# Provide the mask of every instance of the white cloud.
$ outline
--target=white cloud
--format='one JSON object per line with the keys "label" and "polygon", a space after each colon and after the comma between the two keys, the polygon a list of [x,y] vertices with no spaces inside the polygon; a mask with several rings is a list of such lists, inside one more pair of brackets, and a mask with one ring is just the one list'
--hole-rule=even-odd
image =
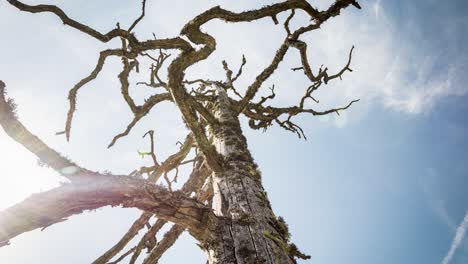
{"label": "white cloud", "polygon": [[[466,55],[460,53],[458,57],[447,63],[447,54],[424,47],[421,42],[429,41],[429,39],[407,38],[403,37],[402,29],[396,28],[396,22],[389,20],[379,0],[373,3],[373,10],[376,20],[368,24],[372,31],[360,32],[360,36],[364,35],[364,38],[374,38],[374,43],[368,42],[371,46],[366,46],[360,47],[368,58],[374,58],[375,62],[370,67],[378,65],[377,69],[372,70],[373,75],[369,76],[370,80],[377,89],[376,93],[366,93],[378,98],[386,108],[411,114],[419,114],[429,111],[442,99],[449,96],[459,96],[464,95],[468,92],[468,88],[462,84],[461,79],[463,75],[462,68],[466,66]],[[406,29],[406,34],[418,35],[422,28],[412,23],[407,23],[412,26]],[[445,39],[448,46],[456,39]],[[381,46],[381,48],[373,48],[372,46]]]}
{"label": "white cloud", "polygon": [[463,241],[468,227],[468,212],[467,212],[462,222],[458,227],[456,231],[455,235],[449,250],[447,254],[444,258],[441,263],[444,264],[449,264],[452,260],[456,251],[459,247]]}
{"label": "white cloud", "polygon": [[[376,0],[354,15],[347,11],[341,16],[326,24],[318,31],[311,34],[305,38],[309,44],[309,58],[316,69],[323,63],[336,72],[345,62],[349,48],[354,44],[356,47],[351,66],[354,72],[345,74],[342,82],[337,81],[320,91],[321,102],[330,102],[329,106],[344,104],[342,100],[362,99],[359,105],[368,104],[379,104],[387,109],[414,115],[428,112],[443,99],[452,96],[461,96],[468,93],[468,86],[464,85],[462,80],[467,64],[467,56],[462,51],[456,56],[449,57],[446,50],[435,50],[421,43],[431,41],[431,36],[420,37],[422,29],[419,24],[409,21],[406,29],[399,28],[397,21],[386,13],[386,8],[380,0]],[[457,41],[455,33],[441,36],[447,38],[444,43],[448,48]],[[406,16],[400,19],[411,19]],[[448,25],[455,22],[449,20]],[[369,108],[359,107],[364,110]]]}
{"label": "white cloud", "polygon": [[[457,72],[457,64],[451,65],[438,76],[434,74],[430,69],[438,62],[430,57],[422,60],[422,65],[418,64],[409,64],[408,69],[398,69],[390,71],[384,80],[383,98],[385,107],[408,113],[415,114],[421,113],[432,108],[437,101],[445,97],[455,95],[464,95],[468,90],[463,87],[457,87],[454,80],[460,72]],[[396,59],[394,63],[401,65],[409,62],[401,59]],[[409,80],[405,80],[404,75],[410,75]],[[423,65],[428,64],[428,66]]]}

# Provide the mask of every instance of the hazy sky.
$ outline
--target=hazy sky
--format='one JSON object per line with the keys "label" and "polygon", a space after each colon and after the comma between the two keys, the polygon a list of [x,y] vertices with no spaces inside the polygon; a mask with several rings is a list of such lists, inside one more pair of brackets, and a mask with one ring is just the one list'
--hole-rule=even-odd
{"label": "hazy sky", "polygon": [[[461,0],[442,1],[430,0],[403,1],[361,0],[363,10],[347,9],[342,15],[327,22],[321,29],[302,38],[309,44],[309,57],[313,68],[325,64],[330,70],[337,69],[346,62],[348,52],[353,44],[356,48],[352,63],[353,73],[345,73],[343,80],[323,87],[317,96],[321,104],[309,104],[318,109],[344,104],[358,97],[361,101],[339,117],[334,115],[320,118],[302,116],[296,119],[306,131],[308,141],[300,140],[292,134],[275,127],[264,133],[244,128],[250,148],[262,171],[263,180],[276,213],[287,220],[295,243],[313,258],[308,263],[332,264],[417,263],[468,264],[468,241],[465,237],[468,221],[468,90],[467,83],[468,2]],[[127,173],[151,161],[139,158],[137,150],[146,150],[148,143],[140,137],[149,129],[155,129],[159,156],[164,157],[177,150],[176,142],[184,138],[186,132],[176,108],[168,104],[157,107],[135,127],[129,136],[120,141],[110,150],[106,148],[112,137],[123,130],[131,119],[131,113],[121,97],[117,75],[121,67],[118,59],[109,60],[99,78],[80,91],[71,142],[66,144],[64,137],[53,135],[63,129],[68,106],[67,91],[94,68],[100,50],[120,45],[117,40],[105,45],[66,26],[52,15],[20,12],[3,1],[0,5],[0,79],[6,83],[9,94],[18,103],[20,120],[47,143],[82,166],[94,170],[110,170],[116,173]],[[0,263],[29,264],[89,263],[115,243],[140,213],[132,209],[105,208],[77,216],[42,231],[33,231],[13,239],[11,246],[0,249]],[[218,50],[207,60],[188,70],[188,78],[223,79],[221,60],[226,59],[230,65],[238,67],[243,53],[247,57],[246,73],[238,84],[243,88],[267,65],[284,37],[284,30],[268,18],[254,23],[230,24],[214,21],[202,28],[218,38]],[[53,171],[37,166],[36,158],[0,131],[0,210],[12,205],[33,193],[53,188],[61,180]],[[218,4],[228,9],[238,11],[262,6],[273,1],[148,1],[146,18],[136,29],[137,36],[143,38],[175,36],[189,19],[208,8]],[[72,17],[105,33],[118,23],[127,27],[140,13],[139,1],[57,1],[28,1],[28,3],[53,3],[59,5]],[[265,94],[273,83],[278,94],[277,105],[295,104],[309,83],[302,74],[288,70],[300,64],[297,51],[291,50],[275,76],[262,87]],[[159,263],[204,263],[205,256],[186,234],[163,258]],[[148,88],[131,86],[132,94],[140,102],[152,92]],[[309,1],[315,6],[325,8],[333,1]],[[304,16],[297,16],[296,24],[306,21]],[[140,81],[147,77],[146,73],[133,78]],[[287,13],[278,18],[284,20]]]}

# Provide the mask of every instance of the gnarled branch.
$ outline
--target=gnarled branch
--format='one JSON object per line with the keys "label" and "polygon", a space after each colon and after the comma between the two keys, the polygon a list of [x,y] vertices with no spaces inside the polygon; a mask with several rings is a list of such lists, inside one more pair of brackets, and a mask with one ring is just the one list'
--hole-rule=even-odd
{"label": "gnarled branch", "polygon": [[101,52],[97,63],[93,71],[88,76],[84,78],[75,85],[69,92],[68,98],[69,100],[70,106],[69,110],[67,114],[67,118],[65,128],[65,133],[68,141],[70,139],[70,135],[73,116],[76,108],[77,94],[79,90],[83,86],[96,78],[102,69],[104,65],[106,59],[110,56],[132,56],[124,50],[120,49],[110,49]]}
{"label": "gnarled branch", "polygon": [[0,212],[0,241],[7,241],[16,236],[25,232],[46,227],[87,210],[92,210],[106,206],[119,206],[136,208],[156,214],[159,218],[176,223],[187,228],[193,236],[203,239],[206,225],[206,221],[214,221],[215,217],[211,210],[201,203],[178,192],[169,192],[165,188],[151,184],[146,181],[123,176],[106,176],[102,175],[96,176],[91,175],[87,180],[83,180],[78,184],[66,184],[52,190],[34,195],[20,203]]}
{"label": "gnarled branch", "polygon": [[154,215],[148,212],[144,212],[132,225],[122,238],[111,248],[107,251],[101,256],[92,263],[95,264],[105,264],[108,262],[126,246],[138,233],[142,229],[143,229],[150,219]]}

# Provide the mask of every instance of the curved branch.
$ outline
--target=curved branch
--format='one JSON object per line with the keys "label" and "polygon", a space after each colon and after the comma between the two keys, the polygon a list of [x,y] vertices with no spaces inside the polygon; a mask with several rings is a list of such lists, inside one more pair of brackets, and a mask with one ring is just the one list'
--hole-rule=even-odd
{"label": "curved branch", "polygon": [[[208,176],[211,172],[207,169],[202,160],[198,160],[188,180],[180,190],[187,195],[195,191],[197,199],[202,202],[206,200],[210,197],[210,194],[204,193],[203,184]],[[158,252],[161,252],[160,244],[154,244],[154,239],[157,233],[168,221],[158,219],[154,225],[153,224],[140,240],[138,244],[130,250],[122,255],[122,257],[111,263],[117,263],[126,256],[133,253],[131,260],[131,263],[136,261],[144,247],[151,249],[155,247],[159,247]],[[119,243],[98,259],[93,264],[106,264],[110,259],[116,255],[126,246],[129,241],[127,237],[130,232],[134,238],[135,232],[131,233],[135,225],[139,220],[137,221],[130,229],[124,237]],[[171,245],[174,243],[178,236],[170,238],[174,240]]]}
{"label": "curved branch", "polygon": [[126,58],[122,58],[123,69],[122,70],[118,76],[119,80],[121,84],[121,92],[124,99],[134,114],[138,112],[139,111],[139,107],[137,107],[133,99],[129,94],[129,87],[130,85],[128,80],[130,72],[131,72],[136,65],[138,63],[134,62],[136,61],[130,62]]}
{"label": "curved branch", "polygon": [[137,245],[129,262],[129,264],[134,264],[140,255],[142,250],[144,249],[148,241],[153,239],[157,236],[156,235],[167,222],[163,220],[159,219],[155,222],[155,223],[141,239]]}
{"label": "curved branch", "polygon": [[188,229],[193,236],[202,239],[205,234],[205,229],[208,221],[215,221],[215,217],[210,208],[201,203],[178,192],[170,192],[165,188],[151,184],[145,181],[123,176],[107,176],[101,175],[97,177],[91,177],[86,181],[82,181],[78,184],[66,184],[52,190],[34,195],[20,203],[0,212],[0,241],[4,242],[23,233],[39,228],[44,228],[56,223],[64,221],[69,217],[87,210],[92,210],[107,206],[113,206],[132,207],[156,214],[159,218],[176,223]]}
{"label": "curved branch", "polygon": [[278,67],[280,63],[284,58],[289,48],[289,39],[285,39],[285,40],[277,51],[272,61],[269,66],[264,69],[256,78],[254,82],[248,87],[245,95],[238,105],[238,113],[242,112],[249,103],[255,96],[262,85],[274,72]]}
{"label": "curved branch", "polygon": [[108,262],[117,254],[137,235],[140,230],[144,228],[153,214],[146,212],[144,212],[133,224],[126,234],[121,238],[117,244],[116,244],[97,259],[91,264],[105,264]]}
{"label": "curved branch", "polygon": [[123,260],[124,259],[129,255],[135,251],[136,249],[136,247],[134,247],[128,250],[128,251],[124,253],[114,261],[110,262],[107,263],[109,264],[116,264]]}
{"label": "curved branch", "polygon": [[[150,87],[157,88],[164,87],[167,91],[167,83],[162,80],[159,76],[159,73],[164,63],[171,55],[172,54],[168,54],[164,53],[160,48],[159,52],[159,56],[157,58],[152,56],[148,53],[141,53],[142,56],[146,56],[147,57],[154,62],[151,66],[150,71],[150,79],[149,83],[143,82],[137,82],[137,85],[142,84],[143,84]],[[155,78],[158,82],[156,84]]]}
{"label": "curved branch", "polygon": [[[303,9],[312,19],[319,19],[322,17],[321,12],[314,8],[305,0],[290,0],[260,8],[258,9],[236,13],[224,9],[219,6],[214,7],[204,12],[196,17],[189,23],[187,23],[182,31],[182,34],[199,27],[208,22],[214,19],[220,19],[229,22],[248,22],[268,17],[271,17],[285,11],[293,9]],[[350,2],[345,0],[339,2]]]}
{"label": "curved branch", "polygon": [[[62,9],[54,5],[47,5],[43,4],[37,5],[29,5],[16,0],[6,0],[13,6],[14,6],[20,10],[31,13],[51,13],[57,16],[64,24],[76,29],[102,42],[106,43],[117,37],[123,38],[129,41],[130,46],[137,50],[142,51],[159,48],[164,49],[175,49],[190,50],[192,48],[188,42],[178,37],[170,39],[152,40],[140,42],[130,30],[125,30],[118,28],[110,30],[108,33],[104,34],[88,26],[70,18]],[[131,30],[140,20],[138,18],[130,28]],[[142,8],[143,10],[140,18],[143,18],[144,14],[144,4]]]}
{"label": "curved branch", "polygon": [[157,263],[158,261],[161,257],[176,241],[180,235],[184,232],[185,228],[182,227],[178,225],[173,225],[169,231],[165,233],[163,238],[157,245],[157,246],[152,249],[149,254],[143,262],[143,264],[148,264]]}
{"label": "curved branch", "polygon": [[170,156],[155,169],[151,174],[148,179],[149,181],[153,182],[157,182],[160,177],[163,173],[168,172],[178,167],[182,161],[186,158],[193,146],[194,140],[192,134],[188,134],[182,146],[178,152]]}
{"label": "curved branch", "polygon": [[[38,138],[30,133],[17,119],[11,107],[11,101],[4,100],[5,84],[0,80],[0,124],[10,136],[36,155],[45,163],[66,177],[72,180],[72,184],[67,184],[48,192],[37,194],[14,206],[0,213],[0,244],[5,245],[8,240],[22,233],[38,228],[43,228],[55,223],[63,221],[66,217],[86,211],[109,205],[114,206],[121,205],[125,207],[134,207],[154,213],[164,220],[171,221],[192,230],[194,236],[202,236],[204,223],[211,214],[211,210],[195,200],[187,197],[179,192],[172,193],[163,188],[138,179],[121,176],[112,176],[95,173],[79,167],[50,148]],[[76,168],[70,173],[65,173],[71,168]]]}
{"label": "curved branch", "polygon": [[125,130],[114,137],[108,146],[108,148],[112,147],[117,141],[119,139],[128,135],[133,127],[137,124],[140,119],[147,115],[150,111],[155,105],[164,101],[172,101],[172,96],[168,93],[161,93],[163,94],[159,94],[153,95],[147,99],[143,106],[137,106],[138,111],[136,112],[132,121],[130,122]]}
{"label": "curved branch", "polygon": [[110,56],[121,56],[130,55],[125,51],[121,49],[109,49],[101,52],[97,63],[94,69],[88,76],[84,78],[75,85],[69,92],[68,98],[70,103],[70,107],[67,114],[67,118],[65,128],[65,133],[68,141],[70,137],[71,127],[73,117],[76,107],[76,97],[79,89],[88,83],[96,78],[102,69],[106,59]]}
{"label": "curved branch", "polygon": [[[210,171],[206,169],[203,162],[199,162],[198,165],[191,174],[188,181],[184,185],[181,190],[183,192],[188,194],[193,191],[196,191],[196,196],[199,201],[205,201],[209,199],[212,194],[208,192],[204,192],[203,188],[205,181],[210,173]],[[145,259],[143,263],[145,264],[156,263],[161,257],[176,241],[183,232],[186,229],[178,225],[174,225],[164,236],[162,240],[153,248]]]}
{"label": "curved branch", "polygon": [[68,17],[64,11],[58,7],[54,5],[46,5],[42,4],[38,5],[28,5],[16,0],[7,0],[9,3],[19,9],[19,10],[31,13],[51,13],[55,14],[59,18],[60,18],[64,25],[70,26],[88,35],[97,39],[102,42],[108,42],[116,37],[121,37],[126,39],[133,44],[138,43],[137,39],[128,31],[120,29],[114,29],[105,34],[103,34],[92,28]]}
{"label": "curved branch", "polygon": [[[297,134],[299,138],[303,137],[306,139],[305,134],[301,127],[292,122],[291,118],[297,115],[302,113],[306,113],[311,114],[315,116],[320,116],[335,113],[339,115],[339,111],[347,110],[350,107],[355,103],[359,101],[359,99],[352,101],[343,107],[334,108],[323,111],[318,111],[313,109],[305,108],[301,105],[302,106],[282,107],[284,108],[267,106],[267,107],[257,103],[257,104],[250,103],[247,108],[243,113],[249,118],[249,126],[254,129],[261,129],[265,130],[272,125],[273,122],[275,122],[283,128],[289,131],[293,132]],[[280,120],[280,117],[284,115],[288,117],[284,120]]]}
{"label": "curved branch", "polygon": [[341,80],[341,77],[345,71],[349,71],[352,72],[352,70],[350,67],[351,62],[352,58],[352,54],[354,49],[354,44],[350,50],[348,57],[348,61],[346,65],[337,73],[333,75],[329,76],[326,76],[324,79],[326,85],[327,83],[327,82],[336,78],[340,78]]}
{"label": "curved branch", "polygon": [[144,18],[145,14],[146,0],[143,0],[142,3],[142,12],[140,16],[141,17],[139,17],[134,21],[130,27],[129,26],[128,32],[131,32],[138,23]]}
{"label": "curved branch", "polygon": [[192,65],[209,57],[216,47],[216,42],[213,37],[205,33],[201,32],[200,27],[204,24],[213,19],[221,19],[230,22],[246,22],[272,16],[289,9],[294,8],[299,8],[305,10],[311,17],[319,17],[320,13],[306,2],[308,1],[299,0],[287,1],[255,10],[238,13],[231,12],[223,9],[218,6],[210,9],[196,17],[184,26],[180,34],[185,35],[195,44],[204,45],[204,47],[197,51],[193,50],[183,52],[173,61],[168,70],[169,74],[169,80],[168,84],[175,101],[181,111],[185,121],[194,134],[194,136],[201,151],[205,156],[208,163],[214,171],[219,171],[224,166],[221,158],[206,136],[203,126],[201,126],[197,116],[193,104],[189,103],[187,99],[190,95],[186,91],[183,85],[185,70]]}
{"label": "curved branch", "polygon": [[[320,68],[318,74],[314,75],[311,68],[308,60],[307,51],[307,45],[304,41],[296,40],[290,45],[299,50],[301,61],[302,67],[294,68],[293,67],[293,71],[299,70],[303,70],[305,74],[310,81],[314,83],[318,83],[323,80],[326,85],[330,80],[332,80],[336,78],[340,78],[346,70],[352,72],[350,65],[352,57],[352,53],[354,49],[354,45],[350,50],[347,63],[339,72],[333,75],[329,76],[327,70],[329,69],[327,68],[324,69]],[[313,90],[315,90],[321,85],[316,85],[318,87]]]}

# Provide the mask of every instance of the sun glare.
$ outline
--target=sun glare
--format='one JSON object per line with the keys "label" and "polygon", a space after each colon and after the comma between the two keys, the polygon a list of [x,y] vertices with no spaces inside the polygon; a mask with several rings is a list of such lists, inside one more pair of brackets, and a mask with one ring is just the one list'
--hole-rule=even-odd
{"label": "sun glare", "polygon": [[0,210],[1,210],[13,205],[34,193],[48,190],[58,185],[60,181],[60,178],[53,170],[38,166],[37,163],[36,158],[20,145],[14,142],[1,131],[0,138],[0,143],[2,155],[2,161],[0,164]]}

